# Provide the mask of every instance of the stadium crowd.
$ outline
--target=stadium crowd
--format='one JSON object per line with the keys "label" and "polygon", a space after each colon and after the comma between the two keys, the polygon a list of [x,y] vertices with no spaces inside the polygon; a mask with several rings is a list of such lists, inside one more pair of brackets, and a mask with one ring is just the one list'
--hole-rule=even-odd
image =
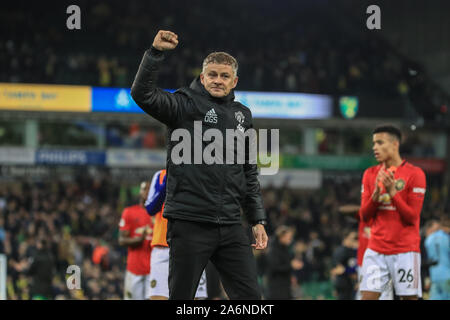
{"label": "stadium crowd", "polygon": [[[54,179],[46,182],[34,182],[28,181],[5,183],[0,187],[0,253],[6,253],[8,260],[7,294],[9,299],[121,299],[123,294],[126,248],[118,245],[118,223],[123,208],[137,201],[137,186],[112,183],[107,173],[94,177],[82,176],[69,183]],[[360,186],[358,179],[331,180],[326,178],[320,190],[295,190],[288,187],[277,188],[269,187],[263,189],[263,197],[269,219],[268,232],[271,241],[268,248],[262,252],[255,251],[260,282],[264,297],[268,297],[268,274],[271,266],[270,251],[277,237],[275,233],[280,226],[290,226],[294,232],[292,242],[288,242],[288,250],[291,258],[296,260],[295,268],[290,270],[291,294],[292,299],[335,299],[337,294],[333,290],[333,279],[329,272],[333,266],[333,254],[346,234],[346,230],[357,231],[357,221],[340,213],[338,209],[341,204],[358,203]],[[442,219],[448,211],[448,203],[443,203],[444,189],[430,185],[421,220],[422,225],[431,219]],[[81,290],[67,290],[66,280],[71,275],[66,271],[69,264],[81,267]],[[33,273],[33,263],[43,262],[40,274]],[[45,254],[46,259],[39,259],[40,254]]]}
{"label": "stadium crowd", "polygon": [[[150,46],[151,37],[157,29],[174,30],[180,37],[181,43],[176,53],[167,55],[167,62],[160,74],[160,85],[166,88],[177,88],[191,82],[200,72],[202,60],[209,51],[228,51],[236,57],[240,65],[239,71],[240,79],[239,90],[280,91],[333,94],[338,93],[356,94],[376,90],[378,95],[396,97],[408,90],[403,74],[405,62],[380,40],[361,30],[350,28],[337,12],[322,9],[330,3],[326,0],[302,4],[301,10],[292,10],[292,6],[299,4],[295,1],[284,1],[274,6],[271,0],[258,1],[257,5],[250,1],[230,0],[225,7],[220,3],[212,2],[195,5],[196,1],[184,2],[168,0],[163,8],[150,2],[132,1],[125,3],[118,1],[99,2],[79,1],[82,15],[81,30],[71,31],[66,28],[62,5],[43,9],[38,3],[24,3],[28,10],[7,4],[0,16],[0,30],[6,31],[10,25],[15,25],[15,33],[2,34],[0,45],[0,82],[75,84],[98,86],[130,87],[142,53]],[[210,25],[219,25],[221,28],[209,28]],[[221,15],[210,14],[220,11]],[[245,32],[241,31],[245,23]]]}

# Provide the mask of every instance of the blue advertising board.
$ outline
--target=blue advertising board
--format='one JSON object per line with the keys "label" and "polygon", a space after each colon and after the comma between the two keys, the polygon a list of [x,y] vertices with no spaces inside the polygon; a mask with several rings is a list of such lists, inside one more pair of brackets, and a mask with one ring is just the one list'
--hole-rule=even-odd
{"label": "blue advertising board", "polygon": [[35,157],[35,164],[50,164],[73,165],[105,165],[106,159],[106,153],[101,151],[94,151],[72,150],[47,150],[41,149],[36,151]]}
{"label": "blue advertising board", "polygon": [[[262,92],[257,92],[235,91],[236,100],[247,106],[251,109],[254,118],[269,118],[292,119],[326,119],[332,117],[333,109],[333,102],[331,96],[314,94],[288,93]],[[136,113],[144,113],[134,101],[130,94],[130,89],[120,88],[100,88],[94,87],[92,90],[92,112],[113,112]],[[169,93],[175,90],[166,89]]]}
{"label": "blue advertising board", "polygon": [[[92,87],[92,112],[113,112],[136,113],[144,113],[141,108],[139,108],[131,96],[130,89],[120,88],[104,88]],[[167,91],[172,92],[175,90],[168,90]]]}

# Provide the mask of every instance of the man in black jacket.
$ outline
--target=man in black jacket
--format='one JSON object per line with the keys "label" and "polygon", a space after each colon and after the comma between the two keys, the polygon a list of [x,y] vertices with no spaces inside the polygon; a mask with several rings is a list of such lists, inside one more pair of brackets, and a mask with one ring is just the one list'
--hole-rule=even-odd
{"label": "man in black jacket", "polygon": [[355,288],[357,283],[357,262],[356,251],[358,247],[358,233],[354,231],[345,231],[341,246],[340,246],[334,250],[332,263],[333,267],[330,271],[331,276],[333,280],[336,293],[338,300],[354,300],[356,296]]}
{"label": "man in black jacket", "polygon": [[32,281],[31,292],[33,299],[39,299],[37,300],[48,299],[53,299],[52,279],[55,273],[55,261],[48,245],[46,240],[38,240],[35,253],[32,258],[30,266],[28,270],[28,275],[32,277]]}
{"label": "man in black jacket", "polygon": [[290,246],[292,243],[295,230],[294,228],[282,225],[275,230],[276,237],[269,247],[268,258],[268,299],[279,300],[288,300],[292,299],[291,289],[292,290],[291,282],[292,272],[295,270],[299,270],[303,267],[303,263],[299,260],[295,258],[293,254],[290,250]]}
{"label": "man in black jacket", "polygon": [[[239,141],[239,132],[253,131],[251,111],[235,100],[233,90],[237,84],[237,61],[225,52],[214,52],[204,60],[202,73],[187,87],[182,88],[173,93],[169,93],[157,87],[158,70],[164,58],[164,51],[174,49],[178,44],[178,37],[174,32],[160,30],[155,37],[152,46],[144,55],[131,89],[131,95],[138,105],[148,114],[168,126],[167,179],[166,196],[163,216],[168,219],[167,240],[170,247],[169,278],[169,299],[193,299],[201,274],[210,259],[219,272],[225,290],[230,299],[260,299],[261,295],[257,282],[256,267],[249,240],[241,224],[241,208],[251,224],[256,241],[255,249],[265,249],[268,239],[264,227],[266,216],[263,206],[256,163],[248,151],[249,143],[245,142],[245,161],[236,163],[235,158],[239,158],[238,148],[234,148],[235,140],[224,143],[217,137],[225,137],[232,129]],[[205,160],[205,154],[211,151],[211,144],[214,151],[213,162]],[[214,134],[214,141],[209,145],[205,142],[213,140],[212,136],[202,135],[203,128]],[[226,163],[222,158],[227,155]],[[183,144],[178,143],[181,137]]]}

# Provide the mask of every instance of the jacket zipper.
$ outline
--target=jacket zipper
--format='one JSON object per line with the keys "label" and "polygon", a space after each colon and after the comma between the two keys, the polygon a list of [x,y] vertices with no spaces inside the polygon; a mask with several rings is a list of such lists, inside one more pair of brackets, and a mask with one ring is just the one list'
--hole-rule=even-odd
{"label": "jacket zipper", "polygon": [[[224,162],[223,166],[224,170],[223,171],[223,175],[221,180],[220,189],[220,209],[217,218],[218,223],[222,225],[222,221],[220,219],[220,215],[223,214],[224,198],[223,199],[225,181],[227,172],[226,171],[227,167],[225,163]],[[226,121],[225,122],[226,119],[225,118],[221,125],[222,129],[223,130],[221,130],[224,136],[225,136],[226,129],[227,127],[225,123]],[[216,108],[219,109],[221,108]],[[224,161],[225,162],[225,158]]]}
{"label": "jacket zipper", "polygon": [[224,182],[226,178],[226,167],[227,168],[225,164],[223,165],[225,169],[225,170],[223,170],[225,174],[224,175],[221,182],[220,195],[220,209],[218,217],[217,215],[218,222],[219,224],[223,224],[222,223],[220,219],[220,216],[223,212],[224,198],[223,200],[224,188]]}

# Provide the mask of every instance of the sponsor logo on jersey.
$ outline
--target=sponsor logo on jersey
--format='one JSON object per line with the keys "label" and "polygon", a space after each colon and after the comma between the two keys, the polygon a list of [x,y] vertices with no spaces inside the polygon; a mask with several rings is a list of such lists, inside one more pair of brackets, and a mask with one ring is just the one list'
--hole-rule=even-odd
{"label": "sponsor logo on jersey", "polygon": [[392,206],[380,206],[379,209],[382,210],[386,210],[395,211],[397,210],[396,207]]}
{"label": "sponsor logo on jersey", "polygon": [[381,203],[386,204],[390,204],[391,197],[390,196],[388,193],[385,193],[379,196],[379,200],[377,200]]}
{"label": "sponsor logo on jersey", "polygon": [[204,118],[204,121],[208,123],[212,123],[217,124],[218,122],[218,117],[213,107],[212,109],[207,112]]}

